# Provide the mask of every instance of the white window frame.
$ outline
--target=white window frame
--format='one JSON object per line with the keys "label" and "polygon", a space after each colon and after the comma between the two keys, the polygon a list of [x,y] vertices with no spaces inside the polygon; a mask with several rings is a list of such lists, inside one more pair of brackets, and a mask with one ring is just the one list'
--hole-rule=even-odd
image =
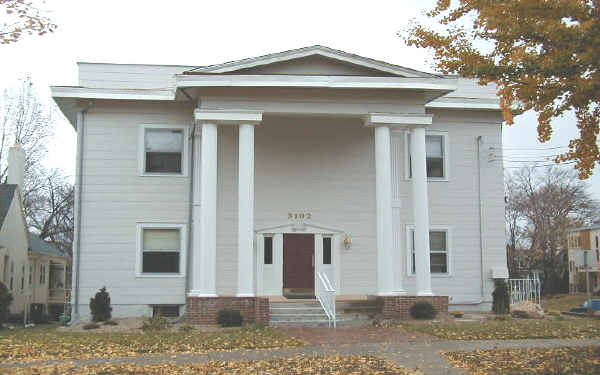
{"label": "white window frame", "polygon": [[[435,273],[431,272],[431,277],[436,278],[453,277],[452,244],[452,231],[450,226],[446,225],[438,225],[434,226],[430,226],[429,231],[440,232],[446,232],[446,245],[447,273]],[[416,227],[412,224],[408,224],[405,229],[406,239],[405,243],[406,247],[406,257],[407,273],[408,277],[414,277],[417,275],[412,272],[412,238],[411,233]]]}
{"label": "white window frame", "polygon": [[[427,181],[431,181],[446,182],[450,180],[450,172],[449,165],[450,167],[449,144],[449,136],[448,131],[426,130],[426,136],[442,136],[443,148],[443,159],[444,177],[427,177]],[[411,181],[412,179],[410,175],[409,150],[409,131],[404,131],[404,164],[405,180]]]}
{"label": "white window frame", "polygon": [[[136,252],[136,278],[184,278],[186,275],[187,241],[187,225],[182,223],[137,223]],[[143,243],[143,229],[180,229],[180,258],[179,273],[142,273],[143,253],[142,249]]]}
{"label": "white window frame", "polygon": [[[185,125],[163,124],[140,124],[138,131],[138,168],[139,176],[158,177],[188,177],[189,153],[189,126]],[[145,142],[145,133],[146,129],[159,129],[182,130],[183,132],[182,170],[181,173],[147,173],[145,170],[146,161]]]}

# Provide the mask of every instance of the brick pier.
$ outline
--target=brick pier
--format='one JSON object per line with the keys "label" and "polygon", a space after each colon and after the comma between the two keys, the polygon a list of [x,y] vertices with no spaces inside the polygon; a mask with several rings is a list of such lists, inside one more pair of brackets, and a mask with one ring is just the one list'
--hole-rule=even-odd
{"label": "brick pier", "polygon": [[267,297],[187,297],[185,316],[185,322],[192,324],[206,324],[208,325],[217,324],[217,314],[222,309],[232,309],[239,310],[244,318],[244,322],[268,324],[269,320],[269,301]]}

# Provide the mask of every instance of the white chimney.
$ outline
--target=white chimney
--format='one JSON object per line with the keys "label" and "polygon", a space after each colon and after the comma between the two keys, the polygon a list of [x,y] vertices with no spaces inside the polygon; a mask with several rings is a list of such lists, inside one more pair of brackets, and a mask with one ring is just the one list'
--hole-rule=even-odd
{"label": "white chimney", "polygon": [[21,144],[17,142],[14,146],[9,149],[8,160],[8,169],[7,184],[16,184],[23,188],[24,179],[25,157],[25,152]]}

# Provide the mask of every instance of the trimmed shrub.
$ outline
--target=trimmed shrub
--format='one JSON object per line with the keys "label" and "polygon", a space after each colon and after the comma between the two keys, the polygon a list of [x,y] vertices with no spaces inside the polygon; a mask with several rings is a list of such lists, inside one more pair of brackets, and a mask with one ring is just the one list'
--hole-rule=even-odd
{"label": "trimmed shrub", "polygon": [[9,292],[7,287],[0,281],[0,329],[2,326],[2,324],[6,323],[8,318],[9,312],[9,306],[13,299],[12,295]]}
{"label": "trimmed shrub", "polygon": [[144,331],[159,331],[166,330],[168,326],[168,322],[167,319],[157,314],[157,315],[154,316],[150,318],[144,319],[141,329]]}
{"label": "trimmed shrub", "polygon": [[229,309],[221,309],[218,313],[217,321],[221,327],[238,327],[242,325],[243,321],[243,317],[239,310]]}
{"label": "trimmed shrub", "polygon": [[85,330],[89,330],[96,329],[100,328],[100,325],[96,323],[92,322],[87,324],[82,327]]}
{"label": "trimmed shrub", "polygon": [[501,315],[510,313],[510,299],[509,290],[506,281],[502,279],[495,279],[495,289],[492,294],[493,299],[492,310],[495,314]]}
{"label": "trimmed shrub", "polygon": [[93,322],[103,321],[111,320],[111,310],[112,312],[111,302],[109,294],[106,290],[106,287],[102,287],[96,294],[94,298],[91,298],[89,306],[91,311],[92,317]]}
{"label": "trimmed shrub", "polygon": [[421,301],[415,303],[409,310],[412,317],[416,319],[433,319],[437,315],[437,311],[434,306],[430,303],[425,301]]}

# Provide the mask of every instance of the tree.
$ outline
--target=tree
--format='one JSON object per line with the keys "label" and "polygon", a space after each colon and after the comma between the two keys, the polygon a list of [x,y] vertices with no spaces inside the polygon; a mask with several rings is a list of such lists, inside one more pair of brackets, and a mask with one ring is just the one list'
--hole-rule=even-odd
{"label": "tree", "polygon": [[436,68],[442,72],[458,74],[464,77],[477,78],[480,84],[496,83],[505,120],[511,125],[516,111],[535,110],[538,114],[538,139],[542,142],[550,141],[552,133],[552,120],[570,110],[575,111],[580,137],[569,142],[569,151],[556,158],[556,162],[573,161],[581,179],[589,177],[600,158],[598,143],[600,108],[600,0],[510,0],[500,1],[478,0],[438,0],[436,6],[425,15],[437,23],[444,31],[438,31],[415,22],[402,34],[408,45],[434,49]]}
{"label": "tree", "polygon": [[31,34],[43,35],[49,32],[53,32],[57,26],[51,22],[49,18],[43,15],[40,9],[34,5],[33,1],[19,0],[0,0],[0,10],[6,13],[4,20],[0,26],[0,44],[8,44],[16,42],[24,35],[33,35]]}
{"label": "tree", "polygon": [[598,206],[587,191],[586,183],[578,179],[576,171],[562,167],[535,168],[529,167],[515,172],[507,181],[507,196],[509,208],[515,211],[518,218],[515,231],[516,241],[520,245],[514,249],[517,256],[531,269],[540,269],[544,294],[551,294],[568,290],[567,229],[592,222],[598,213]]}

